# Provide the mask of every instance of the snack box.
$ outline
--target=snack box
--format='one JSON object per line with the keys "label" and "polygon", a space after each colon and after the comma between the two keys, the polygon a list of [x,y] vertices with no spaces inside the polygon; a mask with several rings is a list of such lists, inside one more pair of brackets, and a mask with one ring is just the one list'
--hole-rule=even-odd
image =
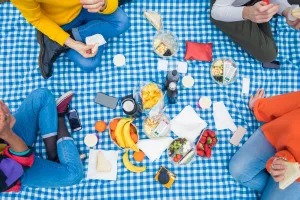
{"label": "snack box", "polygon": [[204,129],[200,135],[198,140],[196,144],[196,154],[201,157],[203,157],[210,158],[212,154],[212,150],[215,145],[217,144],[218,140],[216,133],[212,130],[208,129]]}
{"label": "snack box", "polygon": [[185,138],[176,138],[178,139],[174,139],[168,148],[168,156],[170,160],[174,165],[179,166],[186,166],[194,161],[194,160],[196,153],[194,144],[190,142]]}

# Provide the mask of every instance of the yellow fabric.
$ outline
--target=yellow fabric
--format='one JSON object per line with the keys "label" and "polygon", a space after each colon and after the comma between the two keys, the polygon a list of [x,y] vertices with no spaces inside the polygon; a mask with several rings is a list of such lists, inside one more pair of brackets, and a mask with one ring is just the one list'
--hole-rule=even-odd
{"label": "yellow fabric", "polygon": [[[63,30],[60,26],[70,23],[73,19],[77,17],[83,7],[79,0],[17,0],[10,0],[20,11],[26,20],[30,23],[40,31],[46,35],[51,39],[57,42],[62,46],[70,35]],[[110,14],[114,12],[118,7],[118,0],[107,0],[107,6],[105,10],[100,13],[105,14]]]}
{"label": "yellow fabric", "polygon": [[0,154],[2,154],[3,150],[8,146],[5,144],[0,144]]}

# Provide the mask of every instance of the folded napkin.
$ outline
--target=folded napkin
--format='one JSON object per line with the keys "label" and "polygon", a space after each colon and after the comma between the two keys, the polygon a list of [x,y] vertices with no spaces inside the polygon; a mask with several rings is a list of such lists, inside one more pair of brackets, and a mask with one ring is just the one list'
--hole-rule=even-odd
{"label": "folded napkin", "polygon": [[233,132],[235,132],[237,130],[237,126],[234,123],[234,122],[229,113],[223,102],[215,102],[217,103],[213,103],[213,115],[215,123],[217,130],[220,130],[229,129]]}
{"label": "folded napkin", "polygon": [[106,160],[110,162],[111,166],[111,171],[109,172],[97,172],[96,168],[97,160],[97,154],[99,150],[95,150],[91,149],[89,153],[89,161],[88,166],[87,179],[109,180],[116,180],[117,178],[117,171],[118,151],[107,151],[101,150]]}
{"label": "folded napkin", "polygon": [[190,142],[194,142],[196,138],[200,135],[201,131],[207,127],[207,123],[199,117],[199,116],[191,106],[186,106],[176,117],[171,120],[171,130],[179,137],[185,138],[189,140]]}
{"label": "folded napkin", "polygon": [[156,160],[157,159],[159,159],[162,154],[169,146],[173,140],[171,137],[159,137],[161,138],[150,139],[140,140],[137,144],[138,148],[141,149],[150,160],[152,162]]}

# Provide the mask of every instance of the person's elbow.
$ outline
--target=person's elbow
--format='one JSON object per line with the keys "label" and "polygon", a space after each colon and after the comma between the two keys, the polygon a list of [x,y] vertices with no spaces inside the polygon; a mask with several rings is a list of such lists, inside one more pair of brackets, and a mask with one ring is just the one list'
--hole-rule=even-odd
{"label": "person's elbow", "polygon": [[213,24],[215,21],[220,21],[220,14],[219,16],[218,11],[214,5],[212,9],[211,8],[210,19]]}

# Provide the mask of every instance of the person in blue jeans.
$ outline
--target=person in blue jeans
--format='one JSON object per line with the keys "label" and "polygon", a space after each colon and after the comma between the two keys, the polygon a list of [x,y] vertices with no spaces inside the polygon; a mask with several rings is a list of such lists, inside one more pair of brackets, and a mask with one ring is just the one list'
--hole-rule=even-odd
{"label": "person in blue jeans", "polygon": [[[50,188],[68,186],[79,183],[83,177],[83,169],[79,154],[72,138],[69,133],[65,123],[65,115],[68,109],[68,106],[73,96],[73,92],[71,91],[64,94],[56,101],[50,91],[46,89],[37,89],[30,94],[23,102],[14,115],[11,115],[6,105],[2,101],[0,106],[6,113],[5,121],[3,121],[9,125],[5,126],[1,124],[0,129],[0,138],[7,141],[12,155],[21,157],[24,155],[28,154],[28,151],[32,151],[39,131],[40,133],[45,145],[48,156],[48,159],[44,159],[34,155],[34,159],[33,164],[26,169],[20,179],[20,184],[21,186]],[[20,149],[17,152],[10,149]],[[25,164],[21,162],[20,164]]]}
{"label": "person in blue jeans", "polygon": [[[261,200],[300,200],[300,182],[296,181],[289,186],[284,190],[280,190],[278,182],[284,179],[285,166],[284,161],[295,160],[290,158],[298,156],[300,152],[293,150],[300,148],[297,144],[297,137],[290,137],[299,132],[292,132],[300,121],[288,119],[290,118],[299,119],[299,101],[295,101],[300,98],[300,93],[293,93],[272,97],[274,98],[264,98],[264,90],[258,90],[255,96],[250,99],[249,106],[251,110],[253,110],[257,119],[263,119],[260,117],[272,117],[272,120],[256,130],[243,146],[237,151],[230,161],[229,166],[229,170],[234,179],[238,181],[242,185],[250,188],[262,194],[261,196]],[[290,141],[290,143],[283,143],[284,148],[280,147],[282,141]],[[275,148],[269,140],[275,141]],[[281,115],[281,110],[285,110],[286,114]],[[295,141],[292,141],[288,138],[294,138]],[[286,130],[283,133],[280,129]],[[295,102],[294,104],[290,102],[291,100]],[[293,155],[289,152],[294,152],[294,155]],[[276,141],[275,138],[280,138]],[[299,153],[296,156],[295,152]]]}
{"label": "person in blue jeans", "polygon": [[66,52],[67,57],[71,59],[74,63],[84,71],[89,72],[93,71],[101,65],[101,61],[105,45],[99,47],[95,44],[89,45],[85,44],[85,38],[99,33],[107,42],[111,38],[118,36],[128,30],[130,26],[129,19],[123,10],[117,6],[128,3],[131,0],[70,0],[66,1],[54,0],[10,0],[20,11],[26,20],[34,26],[37,30],[37,40],[40,45],[39,64],[40,71],[42,76],[47,79],[52,76],[53,70],[53,64],[61,53]]}

